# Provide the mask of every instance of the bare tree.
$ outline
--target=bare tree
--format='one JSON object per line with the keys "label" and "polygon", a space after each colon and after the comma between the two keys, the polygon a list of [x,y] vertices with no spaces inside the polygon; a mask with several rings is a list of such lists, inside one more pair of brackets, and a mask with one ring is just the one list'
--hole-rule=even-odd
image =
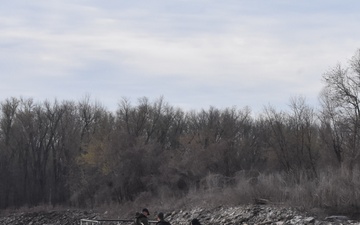
{"label": "bare tree", "polygon": [[317,165],[319,156],[318,147],[318,142],[319,138],[317,126],[317,119],[316,115],[314,111],[311,107],[307,105],[304,97],[298,97],[296,98],[292,98],[290,102],[290,106],[292,110],[292,114],[290,116],[290,123],[291,129],[293,133],[293,143],[292,148],[294,149],[298,167],[309,172],[313,175],[317,176]]}
{"label": "bare tree", "polygon": [[335,153],[340,164],[346,163],[349,168],[353,168],[359,158],[360,154],[360,97],[360,50],[358,50],[349,63],[348,67],[344,68],[340,65],[338,65],[328,72],[323,75],[324,83],[326,85],[322,93],[321,99],[323,107],[322,114],[323,121],[327,127],[331,130],[331,143],[333,143],[332,148]]}
{"label": "bare tree", "polygon": [[289,113],[282,111],[278,113],[275,109],[270,107],[266,108],[266,114],[271,133],[268,143],[272,150],[276,155],[281,166],[280,168],[290,172],[294,172],[296,173],[304,171],[308,171],[308,175],[316,175],[316,166],[318,159],[318,149],[317,145],[318,139],[316,116],[313,109],[306,105],[305,100],[302,96],[297,98],[292,98],[290,102],[291,112]]}
{"label": "bare tree", "polygon": [[5,208],[14,203],[9,200],[13,198],[14,194],[12,190],[15,185],[13,180],[16,175],[13,169],[13,163],[16,157],[17,151],[13,148],[12,143],[15,139],[13,129],[14,122],[16,118],[16,112],[19,105],[19,100],[15,98],[9,98],[11,99],[6,99],[4,103],[1,103],[0,126],[0,179],[4,182],[1,182],[0,189],[0,193],[4,193],[0,197],[0,207]]}

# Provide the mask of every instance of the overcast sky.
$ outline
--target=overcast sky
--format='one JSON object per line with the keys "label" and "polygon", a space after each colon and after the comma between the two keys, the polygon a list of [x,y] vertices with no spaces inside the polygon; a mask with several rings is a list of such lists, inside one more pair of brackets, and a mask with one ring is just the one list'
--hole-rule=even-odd
{"label": "overcast sky", "polygon": [[208,109],[210,105],[221,109],[234,106],[241,108],[248,106],[254,111],[260,111],[269,104],[280,110],[288,108],[290,97],[304,96],[309,104],[317,106],[318,96],[323,86],[322,75],[338,63],[345,65],[360,46],[360,1],[356,0],[220,0],[122,0],[95,1],[73,0],[12,0],[2,2],[0,9],[0,101],[10,97],[23,97],[38,100],[80,100],[89,95],[93,100],[101,103],[110,110],[115,110],[122,97],[129,98],[135,105],[138,98],[147,97],[152,101],[162,96],[171,105],[187,110]]}

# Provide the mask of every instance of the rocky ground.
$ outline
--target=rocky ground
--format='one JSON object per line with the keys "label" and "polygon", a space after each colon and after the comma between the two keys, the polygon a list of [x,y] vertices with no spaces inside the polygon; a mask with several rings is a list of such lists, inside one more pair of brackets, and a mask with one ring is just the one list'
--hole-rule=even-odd
{"label": "rocky ground", "polygon": [[[248,224],[270,225],[273,224],[277,225],[294,224],[314,224],[318,225],[323,224],[360,224],[360,222],[354,221],[345,216],[337,215],[320,218],[302,213],[290,208],[286,207],[263,205],[246,205],[248,206],[228,207],[219,207],[208,209],[195,208],[190,210],[180,210],[166,213],[166,220],[170,221],[172,225],[189,225],[189,221],[194,218],[198,218],[204,225],[225,225]],[[17,212],[1,212],[0,217],[0,225],[61,225],[80,224],[80,219],[109,219],[106,213],[97,213],[92,211],[78,210],[58,210],[54,211],[42,211],[21,213]],[[120,224],[116,222],[103,222],[99,224],[109,225]],[[130,222],[121,224],[132,224]]]}

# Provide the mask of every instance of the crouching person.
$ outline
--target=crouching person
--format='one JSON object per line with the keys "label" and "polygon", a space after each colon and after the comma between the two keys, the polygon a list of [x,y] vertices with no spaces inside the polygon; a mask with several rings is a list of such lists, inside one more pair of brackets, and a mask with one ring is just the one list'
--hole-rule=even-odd
{"label": "crouching person", "polygon": [[201,225],[200,221],[199,220],[195,218],[196,219],[191,220],[190,225]]}
{"label": "crouching person", "polygon": [[170,223],[164,220],[164,214],[161,212],[157,214],[157,218],[158,222],[157,221],[156,225],[171,225]]}
{"label": "crouching person", "polygon": [[144,208],[142,211],[142,213],[136,213],[135,225],[149,225],[148,218],[148,217],[150,214],[147,208]]}

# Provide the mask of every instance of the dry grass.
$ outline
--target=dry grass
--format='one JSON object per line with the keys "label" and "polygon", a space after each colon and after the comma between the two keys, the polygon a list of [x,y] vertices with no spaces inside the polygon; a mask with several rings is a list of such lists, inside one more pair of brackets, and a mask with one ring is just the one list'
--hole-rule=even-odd
{"label": "dry grass", "polygon": [[202,205],[205,207],[209,207],[221,205],[228,205],[251,204],[258,200],[265,200],[271,204],[284,204],[302,209],[308,211],[315,209],[321,209],[331,213],[352,214],[358,212],[360,208],[360,169],[350,171],[343,168],[341,169],[330,169],[319,172],[317,178],[308,176],[302,173],[296,175],[283,173],[261,174],[254,176],[249,176],[244,173],[239,173],[234,179],[234,183],[224,186],[224,182],[219,182],[219,180],[223,180],[220,175],[210,175],[206,178],[205,187],[193,188],[183,200],[173,199],[172,202],[182,202],[183,207],[194,205]]}
{"label": "dry grass", "polygon": [[[230,178],[215,174],[210,174],[191,188],[187,193],[175,193],[171,188],[164,186],[159,189],[155,195],[149,192],[141,193],[135,201],[121,204],[111,203],[98,206],[96,210],[104,215],[108,218],[133,218],[136,212],[140,211],[144,207],[150,208],[151,214],[151,218],[161,211],[166,213],[175,210],[198,207],[208,208],[223,205],[233,206],[234,205],[251,204],[259,200],[272,204],[283,204],[308,211],[312,211],[316,209],[330,213],[338,214],[353,215],[359,211],[360,207],[360,169],[355,169],[351,171],[343,168],[341,169],[331,169],[320,171],[316,178],[306,176],[306,174],[295,174],[280,173],[264,174],[258,173],[250,175],[246,173],[239,173],[234,177]],[[29,208],[24,207],[19,210],[24,211],[33,211],[64,209],[60,206],[56,207],[46,205]]]}

